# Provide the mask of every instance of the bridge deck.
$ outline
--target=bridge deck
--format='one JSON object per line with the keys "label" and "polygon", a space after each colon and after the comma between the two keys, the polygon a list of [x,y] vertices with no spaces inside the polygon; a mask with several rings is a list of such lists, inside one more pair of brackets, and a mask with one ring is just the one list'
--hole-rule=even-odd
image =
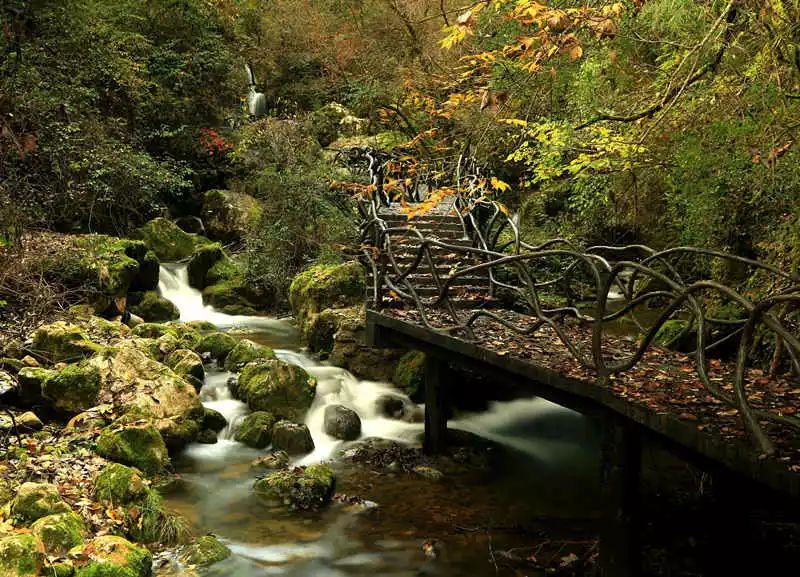
{"label": "bridge deck", "polygon": [[[382,311],[367,311],[367,323],[371,344],[375,346],[401,345],[419,349],[455,362],[472,365],[502,379],[521,381],[535,394],[581,411],[603,410],[612,412],[635,424],[642,432],[648,432],[712,464],[720,465],[785,494],[800,498],[800,447],[794,435],[787,431],[783,434],[779,425],[766,424],[778,450],[775,456],[761,457],[751,443],[736,412],[715,399],[703,388],[688,356],[653,347],[633,370],[613,377],[607,384],[599,383],[592,371],[581,369],[554,333],[543,328],[533,336],[523,337],[488,319],[481,320],[476,341],[469,341],[426,328],[419,321],[419,313],[406,309],[389,309]],[[788,414],[796,413],[797,384],[782,380],[770,381],[764,377],[764,393],[751,400],[756,408],[767,407]],[[611,354],[628,355],[634,345],[633,339],[616,338],[605,348]],[[722,383],[728,382],[729,366],[715,361],[711,368],[712,379]],[[577,324],[568,328],[578,342],[588,343],[591,328]],[[434,312],[429,318],[434,324],[438,318]]]}

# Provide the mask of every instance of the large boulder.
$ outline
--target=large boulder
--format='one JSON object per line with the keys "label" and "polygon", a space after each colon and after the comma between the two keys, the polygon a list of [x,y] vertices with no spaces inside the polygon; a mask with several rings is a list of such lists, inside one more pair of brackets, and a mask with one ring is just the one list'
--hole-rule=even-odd
{"label": "large boulder", "polygon": [[130,308],[131,312],[148,322],[163,322],[180,319],[180,312],[176,305],[169,300],[160,295],[155,291],[147,291],[142,296],[138,303]]}
{"label": "large boulder", "polygon": [[335,438],[343,440],[355,440],[361,435],[361,421],[357,413],[351,409],[340,405],[329,405],[325,408],[324,415],[324,429],[327,434]]}
{"label": "large boulder", "polygon": [[109,463],[98,473],[94,480],[95,494],[101,502],[114,506],[118,506],[141,500],[146,495],[147,487],[145,481],[138,471],[120,463]]}
{"label": "large boulder", "polygon": [[236,242],[244,238],[247,232],[259,222],[262,212],[261,204],[253,197],[247,194],[224,190],[210,190],[205,193],[203,207],[203,216],[207,232],[210,237],[226,243]]}
{"label": "large boulder", "polygon": [[137,291],[141,292],[155,290],[158,286],[159,282],[160,264],[159,260],[155,252],[148,250],[139,262],[139,269],[138,273],[131,282],[129,289],[131,291]]}
{"label": "large boulder", "polygon": [[197,247],[209,243],[206,239],[183,231],[173,222],[165,218],[157,218],[150,221],[135,231],[134,235],[143,241],[149,250],[153,251],[158,258],[163,261],[179,261],[191,257]]}
{"label": "large boulder", "polygon": [[254,315],[260,310],[270,307],[274,300],[274,291],[263,286],[248,281],[245,276],[243,270],[229,258],[222,258],[207,272],[205,281],[206,287],[203,291],[203,302],[228,314],[237,315]]}
{"label": "large boulder", "polygon": [[155,360],[139,349],[131,347],[121,347],[93,358],[89,362],[99,367],[101,382],[101,395],[105,402],[110,402],[121,412],[131,412],[151,420],[171,448],[179,448],[194,440],[200,430],[200,423],[203,417],[203,408],[194,387],[167,366]]}
{"label": "large boulder", "polygon": [[236,431],[235,440],[243,443],[251,447],[262,449],[268,446],[272,441],[272,435],[275,419],[272,414],[264,411],[256,411],[246,416],[241,423]]}
{"label": "large boulder", "polygon": [[224,362],[228,355],[236,346],[237,340],[226,333],[218,332],[214,332],[203,335],[195,350],[202,354],[207,353],[212,359]]}
{"label": "large boulder", "polygon": [[206,278],[209,271],[224,255],[221,245],[217,243],[213,243],[200,247],[196,250],[188,264],[188,278],[190,286],[194,287],[201,290],[205,288],[207,284]]}
{"label": "large boulder", "polygon": [[290,455],[301,455],[309,453],[313,451],[315,446],[309,430],[306,425],[284,420],[275,424],[272,430],[272,445],[274,450],[279,451],[284,451]]}
{"label": "large boulder", "polygon": [[285,506],[291,510],[317,510],[329,503],[333,495],[335,487],[335,476],[331,468],[325,465],[317,464],[302,468],[294,468],[277,471],[257,480],[254,485],[254,489],[257,495],[269,504]]}
{"label": "large boulder", "polygon": [[68,414],[78,414],[98,404],[100,389],[100,373],[97,367],[88,362],[69,365],[45,380],[41,385],[42,397],[51,403],[54,408]]}
{"label": "large boulder", "polygon": [[259,344],[247,339],[241,339],[229,352],[225,360],[225,368],[230,371],[235,372],[239,371],[247,364],[256,360],[260,360],[275,359],[274,351],[268,347]]}
{"label": "large boulder", "polygon": [[84,546],[80,551],[76,551],[77,556],[85,560],[85,564],[76,567],[74,577],[150,577],[152,573],[152,557],[149,551],[143,547],[139,547],[122,537],[111,535],[105,535],[96,538]]}
{"label": "large boulder", "polygon": [[391,380],[393,384],[400,389],[415,402],[422,402],[424,397],[425,364],[426,358],[425,353],[418,351],[410,351],[401,357],[396,366]]}
{"label": "large boulder", "polygon": [[325,309],[334,308],[344,308],[364,303],[365,297],[365,274],[362,265],[355,260],[347,263],[338,265],[317,265],[308,269],[296,277],[291,284],[289,294],[290,305],[303,334],[307,336],[310,325],[314,317]]}
{"label": "large boulder", "polygon": [[62,556],[74,547],[82,543],[86,532],[86,526],[82,518],[74,512],[69,512],[50,515],[41,518],[34,522],[31,527],[32,533],[37,536],[44,546],[45,552],[48,556]]}
{"label": "large boulder", "polygon": [[82,327],[62,321],[58,321],[50,324],[41,326],[34,331],[30,338],[30,344],[27,349],[38,358],[48,363],[71,362],[92,356],[103,348],[90,341]]}
{"label": "large boulder", "polygon": [[0,534],[0,574],[4,577],[36,577],[40,575],[45,556],[42,544],[32,533],[15,533],[7,535]]}
{"label": "large boulder", "polygon": [[177,375],[184,376],[190,376],[201,382],[205,379],[205,371],[202,359],[198,354],[191,350],[187,349],[177,349],[166,358],[166,363]]}
{"label": "large boulder", "polygon": [[253,361],[246,365],[240,375],[238,384],[233,391],[236,397],[247,403],[253,411],[269,411],[278,418],[298,421],[302,420],[314,398],[316,390],[316,381],[303,368],[275,359]]}
{"label": "large boulder", "polygon": [[230,557],[231,551],[215,537],[212,535],[206,535],[196,539],[196,540],[185,548],[181,555],[181,561],[186,564],[201,567],[206,567],[222,561]]}
{"label": "large boulder", "polygon": [[17,376],[19,401],[24,405],[31,405],[44,402],[42,395],[42,390],[45,382],[57,374],[55,370],[38,367],[26,367],[21,368]]}
{"label": "large boulder", "polygon": [[10,505],[10,511],[13,517],[23,523],[30,523],[46,516],[70,512],[71,510],[68,504],[62,500],[56,486],[45,483],[26,482],[19,487],[15,496]]}
{"label": "large boulder", "polygon": [[129,416],[123,416],[107,427],[103,429],[97,440],[97,453],[110,460],[136,467],[149,474],[157,474],[163,472],[169,462],[169,458],[166,446],[162,437],[150,421]]}
{"label": "large boulder", "polygon": [[204,406],[204,413],[202,425],[202,429],[210,430],[216,433],[222,431],[228,424],[227,420],[220,412]]}

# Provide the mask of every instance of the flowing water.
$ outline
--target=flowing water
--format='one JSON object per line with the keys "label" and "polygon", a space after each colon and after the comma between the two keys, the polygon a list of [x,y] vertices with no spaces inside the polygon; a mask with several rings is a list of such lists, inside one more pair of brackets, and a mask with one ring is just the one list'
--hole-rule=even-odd
{"label": "flowing water", "polygon": [[[598,451],[593,431],[583,416],[538,398],[493,403],[484,413],[457,415],[448,425],[486,440],[486,460],[479,466],[450,468],[442,480],[432,480],[391,466],[378,469],[343,458],[350,446],[323,433],[323,412],[328,404],[342,404],[355,410],[362,419],[362,436],[397,441],[404,446],[419,447],[423,425],[383,417],[376,408],[376,399],[385,393],[401,394],[388,384],[358,380],[346,370],[314,360],[301,350],[296,330],[288,319],[226,315],[204,305],[200,292],[188,286],[186,266],[162,266],[159,291],[179,307],[182,321],[206,320],[273,347],[281,360],[302,366],[318,381],[317,395],[306,418],[316,449],[293,464],[329,463],[337,472],[337,493],[358,499],[343,498],[318,513],[290,513],[266,507],[252,494],[252,484],[258,474],[249,463],[270,450],[254,450],[232,439],[238,424],[249,411],[245,404],[232,398],[226,384],[231,374],[209,365],[201,395],[202,404],[223,414],[229,422],[214,445],[191,444],[174,462],[181,480],[167,497],[171,506],[189,519],[198,534],[213,533],[235,553],[229,559],[206,570],[209,575],[261,576],[268,575],[339,577],[362,575],[396,575],[489,576],[508,571],[493,551],[530,545],[543,519],[557,527],[576,525],[595,515]],[[445,458],[442,466],[454,463]]]}

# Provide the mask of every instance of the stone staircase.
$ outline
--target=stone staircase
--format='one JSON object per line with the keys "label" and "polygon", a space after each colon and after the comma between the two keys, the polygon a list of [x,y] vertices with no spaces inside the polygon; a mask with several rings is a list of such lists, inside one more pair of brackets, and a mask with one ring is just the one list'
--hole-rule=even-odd
{"label": "stone staircase", "polygon": [[[442,204],[426,214],[409,220],[399,205],[381,209],[381,216],[388,228],[412,228],[421,233],[425,238],[438,240],[454,247],[473,247],[473,240],[465,235],[461,221],[456,214],[448,214],[449,206]],[[490,305],[495,301],[490,297],[488,272],[481,272],[457,278],[451,285],[449,292],[453,304],[460,308],[473,308]],[[443,247],[432,247],[431,253],[435,271],[443,283],[452,272],[480,264],[480,258]],[[389,234],[391,250],[398,265],[402,268],[411,266],[416,258],[420,242],[416,235],[398,231]],[[418,296],[428,303],[432,303],[439,294],[428,262],[424,258],[414,273],[406,277],[411,281]],[[383,306],[411,305],[384,288],[383,293]],[[371,271],[368,271],[368,303],[373,301],[373,289]],[[381,255],[388,265],[387,255]]]}

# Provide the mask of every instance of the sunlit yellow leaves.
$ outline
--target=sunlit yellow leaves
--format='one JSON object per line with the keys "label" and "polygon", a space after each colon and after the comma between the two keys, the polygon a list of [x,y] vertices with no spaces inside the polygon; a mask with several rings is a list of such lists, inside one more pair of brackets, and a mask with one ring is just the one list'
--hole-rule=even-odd
{"label": "sunlit yellow leaves", "polygon": [[510,185],[499,179],[493,176],[490,181],[492,188],[502,192],[510,189]]}
{"label": "sunlit yellow leaves", "polygon": [[522,127],[523,128],[528,126],[528,122],[524,120],[520,119],[512,118],[503,118],[498,120],[499,123],[506,124],[512,126]]}

